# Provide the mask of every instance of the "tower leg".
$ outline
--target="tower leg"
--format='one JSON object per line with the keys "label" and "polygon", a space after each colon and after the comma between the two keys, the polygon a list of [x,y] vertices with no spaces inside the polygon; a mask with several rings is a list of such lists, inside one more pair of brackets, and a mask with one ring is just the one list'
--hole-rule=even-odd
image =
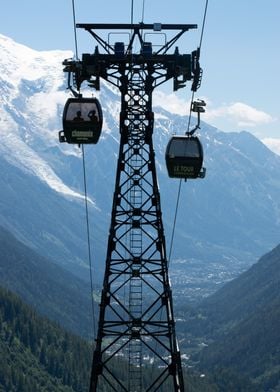
{"label": "tower leg", "polygon": [[[153,391],[184,391],[184,387],[180,355],[176,339],[171,289],[168,276],[168,268],[159,192],[157,181],[154,150],[152,141],[153,123],[153,114],[151,110],[151,92],[147,87],[147,75],[142,69],[135,67],[126,76],[127,83],[123,84],[120,129],[121,134],[114,195],[102,294],[97,338],[93,359],[90,392],[97,391],[100,386],[106,385],[106,391],[128,391],[132,392]],[[145,372],[150,375],[145,378]]]}

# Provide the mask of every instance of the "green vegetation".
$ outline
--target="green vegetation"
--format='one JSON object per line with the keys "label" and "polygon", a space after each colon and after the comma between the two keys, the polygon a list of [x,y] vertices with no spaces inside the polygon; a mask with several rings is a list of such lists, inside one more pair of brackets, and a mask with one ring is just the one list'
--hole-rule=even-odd
{"label": "green vegetation", "polygon": [[91,349],[89,344],[69,333],[64,331],[57,325],[42,317],[37,316],[35,312],[21,301],[18,297],[1,287],[0,292],[0,338],[1,355],[0,378],[0,390],[12,392],[17,391],[63,391],[67,392],[74,391],[87,391],[88,387],[91,362]]}
{"label": "green vegetation", "polygon": [[[81,392],[88,391],[90,377],[92,354],[92,346],[80,338],[64,330],[60,326],[37,314],[30,306],[23,303],[20,298],[6,289],[0,287],[0,353],[1,357],[0,366],[0,392],[29,392],[33,391],[44,392]],[[186,382],[186,392],[198,392],[202,391],[213,392],[219,391],[208,380],[200,379],[199,375],[190,373],[185,376]],[[127,375],[127,361],[118,358],[114,366],[120,379],[125,379]],[[151,373],[157,369],[146,368],[144,372],[143,385],[150,381]],[[105,386],[100,385],[100,392],[109,392]],[[170,388],[166,387],[162,392],[169,392]]]}
{"label": "green vegetation", "polygon": [[250,316],[230,329],[228,333],[203,351],[201,358],[201,365],[213,370],[218,366],[230,368],[239,373],[249,376],[255,381],[256,385],[262,386],[266,390],[275,390],[271,388],[280,388],[280,344],[279,340],[280,322],[280,301],[277,300],[258,310],[255,315]]}
{"label": "green vegetation", "polygon": [[46,258],[41,256],[31,249],[19,241],[7,231],[0,227],[0,285],[19,295],[25,302],[31,305],[42,315],[57,322],[68,330],[78,335],[88,338],[92,338],[92,325],[90,293],[90,283],[81,280]]}
{"label": "green vegetation", "polygon": [[[280,245],[271,252],[264,256],[253,266],[239,277],[226,285],[212,296],[203,301],[196,311],[188,310],[183,316],[189,320],[185,325],[192,340],[206,343],[206,347],[197,355],[194,355],[194,359],[199,362],[200,369],[204,372],[226,374],[236,374],[240,378],[244,377],[251,380],[256,391],[280,391],[280,341],[279,337],[280,321]],[[182,327],[180,333],[186,333]],[[217,379],[213,379],[218,384]]]}

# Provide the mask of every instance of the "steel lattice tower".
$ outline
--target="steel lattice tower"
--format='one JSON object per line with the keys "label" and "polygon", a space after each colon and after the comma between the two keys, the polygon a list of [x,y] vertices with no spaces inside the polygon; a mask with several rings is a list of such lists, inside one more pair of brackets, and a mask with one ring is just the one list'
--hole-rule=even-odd
{"label": "steel lattice tower", "polygon": [[[196,27],[196,25],[160,25],[78,24],[77,27],[86,29],[97,41],[106,52],[102,54],[97,46],[94,54],[84,54],[81,61],[64,61],[65,71],[73,75],[77,89],[85,81],[99,90],[99,79],[102,78],[118,87],[121,93],[120,134],[120,142],[105,270],[95,351],[93,357],[90,388],[90,392],[101,390],[138,392],[143,391],[184,391],[184,385],[180,354],[176,338],[171,289],[168,276],[168,266],[159,192],[157,180],[153,142],[153,134],[154,116],[152,110],[152,94],[155,87],[172,78],[174,82],[174,90],[184,86],[187,80],[192,80],[192,90],[195,91],[200,81],[199,52],[194,50],[191,54],[180,55],[177,46],[173,54],[168,54],[169,49],[185,31]],[[156,31],[177,30],[177,34],[154,52],[150,42],[144,42],[143,35],[144,30]],[[128,45],[119,42],[112,46],[95,33],[96,29],[115,30],[129,30],[131,35]],[[142,376],[149,362],[154,364],[150,367],[148,381]],[[133,54],[133,44],[137,41],[141,51]],[[124,374],[119,374],[115,369],[116,363],[123,368]]]}

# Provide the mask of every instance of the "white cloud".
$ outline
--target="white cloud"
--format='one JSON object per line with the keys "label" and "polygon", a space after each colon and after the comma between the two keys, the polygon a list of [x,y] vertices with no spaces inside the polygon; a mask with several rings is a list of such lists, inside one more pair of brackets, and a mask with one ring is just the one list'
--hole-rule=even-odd
{"label": "white cloud", "polygon": [[153,95],[153,102],[155,106],[159,106],[172,113],[178,114],[181,115],[187,115],[189,114],[190,102],[179,97],[175,93],[167,94],[161,91],[155,91]]}
{"label": "white cloud", "polygon": [[209,108],[208,109],[205,114],[205,121],[213,121],[219,119],[224,119],[236,125],[241,128],[246,128],[248,127],[253,128],[260,125],[267,124],[274,122],[275,120],[272,116],[264,112],[246,104],[240,102],[236,102],[229,105],[224,105],[218,108],[213,109]]}
{"label": "white cloud", "polygon": [[[229,104],[224,104],[218,107],[214,107],[214,104],[207,98],[203,97],[207,105],[206,111],[203,115],[203,120],[211,123],[217,121],[226,123],[230,125],[232,129],[237,128],[254,128],[263,125],[270,124],[276,121],[270,114],[241,102],[237,102]],[[154,104],[162,107],[171,113],[175,113],[181,115],[188,115],[190,107],[190,100],[185,100],[174,93],[168,94],[161,91],[155,91],[153,98]]]}
{"label": "white cloud", "polygon": [[[280,123],[279,119],[264,111],[249,105],[242,102],[225,103],[217,105],[207,97],[198,97],[206,102],[206,111],[201,115],[201,120],[206,122],[219,129],[226,132],[245,130],[249,131],[262,141],[273,151],[278,154],[280,149],[278,136]],[[162,91],[156,90],[153,96],[153,101],[155,106],[159,106],[172,113],[183,115],[189,115],[190,111],[190,100],[184,99],[181,95],[173,93],[169,94]]]}
{"label": "white cloud", "polygon": [[261,140],[263,141],[262,142],[275,153],[279,155],[280,155],[280,138],[265,138]]}

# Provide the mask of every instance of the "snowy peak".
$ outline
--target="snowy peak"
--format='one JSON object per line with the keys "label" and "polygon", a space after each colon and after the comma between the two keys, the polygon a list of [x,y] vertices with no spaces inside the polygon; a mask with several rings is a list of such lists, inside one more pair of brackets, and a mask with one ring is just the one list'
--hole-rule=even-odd
{"label": "snowy peak", "polygon": [[[62,84],[61,63],[65,58],[73,56],[71,51],[36,51],[23,45],[17,43],[11,39],[0,34],[0,49],[2,54],[0,66],[0,80],[8,80],[11,85],[17,88],[22,81],[36,81],[43,80],[46,87],[53,89],[56,88]],[[38,90],[41,86],[38,83]]]}
{"label": "snowy peak", "polygon": [[2,142],[0,147],[1,155],[10,163],[28,173],[37,176],[51,188],[65,195],[80,199],[82,196],[77,192],[69,188],[57,175],[46,160],[40,156],[40,149],[44,146],[53,146],[57,144],[57,133],[60,128],[61,112],[67,96],[64,90],[64,79],[61,62],[72,53],[60,51],[38,52],[19,44],[0,34],[0,48],[2,55],[0,66],[0,100],[1,104],[0,133]]}

